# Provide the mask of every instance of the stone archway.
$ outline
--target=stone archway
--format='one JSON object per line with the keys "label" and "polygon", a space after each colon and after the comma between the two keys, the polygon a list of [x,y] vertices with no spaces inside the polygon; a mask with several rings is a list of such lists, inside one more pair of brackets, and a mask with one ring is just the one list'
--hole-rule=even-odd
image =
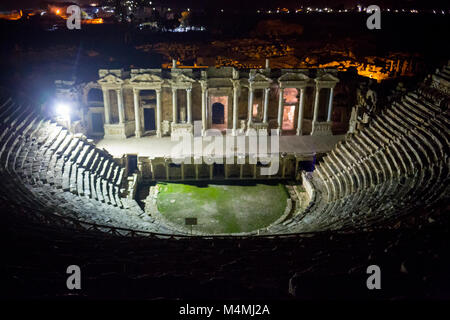
{"label": "stone archway", "polygon": [[[101,86],[96,82],[90,82],[83,86],[82,99],[83,106],[84,105],[89,107],[89,103],[91,103],[99,104],[103,105],[103,95]],[[100,91],[100,93],[99,93],[93,93],[98,90]],[[100,98],[96,95],[100,94]],[[94,92],[90,92],[93,91],[94,89]]]}
{"label": "stone archway", "polygon": [[88,92],[86,97],[87,101],[88,104],[95,103],[103,103],[103,93],[101,89],[99,88],[91,88]]}
{"label": "stone archway", "polygon": [[211,128],[218,129],[222,131],[226,130],[228,127],[228,96],[212,96],[210,101],[211,105]]}

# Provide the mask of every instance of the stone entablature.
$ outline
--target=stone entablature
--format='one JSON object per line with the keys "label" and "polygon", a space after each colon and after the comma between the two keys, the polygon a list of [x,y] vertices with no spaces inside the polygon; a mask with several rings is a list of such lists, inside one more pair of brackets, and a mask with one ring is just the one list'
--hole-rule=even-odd
{"label": "stone entablature", "polygon": [[172,123],[171,128],[171,137],[176,139],[180,137],[181,138],[186,135],[191,136],[193,135],[193,125],[189,123]]}
{"label": "stone entablature", "polygon": [[313,122],[312,125],[312,130],[311,135],[318,136],[325,136],[332,135],[331,126],[331,122]]}
{"label": "stone entablature", "polygon": [[249,129],[251,129],[255,130],[255,133],[260,136],[268,135],[268,123],[259,123],[253,122],[249,125]]}
{"label": "stone entablature", "polygon": [[[223,109],[223,123],[219,130],[231,129],[233,135],[239,134],[242,130],[255,129],[259,132],[267,134],[269,128],[278,128],[281,135],[285,101],[283,94],[286,89],[294,88],[298,90],[298,102],[294,108],[295,119],[290,120],[296,134],[301,136],[304,119],[305,108],[314,112],[308,113],[307,121],[318,122],[319,93],[322,88],[329,88],[329,97],[327,101],[328,115],[326,120],[330,123],[333,103],[333,89],[338,81],[336,69],[270,69],[268,63],[264,69],[246,69],[238,70],[232,67],[212,67],[201,69],[189,69],[173,67],[169,69],[132,69],[128,71],[121,69],[99,69],[99,80],[86,84],[91,89],[81,90],[83,96],[79,100],[86,110],[88,90],[93,89],[101,89],[103,93],[103,102],[98,101],[91,105],[96,108],[86,115],[90,118],[95,113],[98,122],[98,108],[103,108],[102,120],[105,127],[105,136],[110,137],[117,133],[118,137],[134,135],[139,138],[145,134],[154,134],[159,137],[168,134],[192,133],[194,121],[201,121],[202,133],[213,127],[213,114],[212,105],[220,99]],[[93,120],[87,118],[89,130],[93,130]],[[130,132],[129,121],[134,122],[134,132]],[[314,90],[315,94],[306,94],[307,88]],[[68,91],[73,84],[68,83]],[[98,131],[92,133],[98,135]]]}

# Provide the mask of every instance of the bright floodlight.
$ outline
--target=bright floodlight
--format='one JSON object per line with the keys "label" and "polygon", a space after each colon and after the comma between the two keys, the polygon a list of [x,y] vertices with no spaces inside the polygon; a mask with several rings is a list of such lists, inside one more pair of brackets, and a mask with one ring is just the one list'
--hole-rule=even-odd
{"label": "bright floodlight", "polygon": [[61,102],[56,104],[56,113],[62,117],[67,118],[69,117],[70,113],[70,106],[66,103]]}

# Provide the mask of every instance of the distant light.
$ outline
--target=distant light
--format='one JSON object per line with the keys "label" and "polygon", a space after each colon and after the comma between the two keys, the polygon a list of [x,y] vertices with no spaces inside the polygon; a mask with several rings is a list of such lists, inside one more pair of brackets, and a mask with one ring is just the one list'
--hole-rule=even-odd
{"label": "distant light", "polygon": [[67,119],[70,115],[70,109],[71,109],[69,104],[64,102],[58,102],[56,105],[55,110],[58,115]]}
{"label": "distant light", "polygon": [[56,12],[57,15],[61,14],[60,13],[60,9],[57,9]]}

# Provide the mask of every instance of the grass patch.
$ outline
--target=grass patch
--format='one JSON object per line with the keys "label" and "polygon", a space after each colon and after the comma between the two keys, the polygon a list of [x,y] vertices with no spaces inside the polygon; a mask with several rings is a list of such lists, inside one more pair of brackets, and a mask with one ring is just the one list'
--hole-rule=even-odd
{"label": "grass patch", "polygon": [[283,184],[222,185],[218,184],[199,185],[175,183],[157,183],[159,191],[157,202],[158,209],[165,218],[174,223],[184,225],[184,219],[188,217],[196,217],[199,224],[192,229],[209,233],[232,233],[247,232],[268,226],[279,218],[284,212],[288,195]]}

